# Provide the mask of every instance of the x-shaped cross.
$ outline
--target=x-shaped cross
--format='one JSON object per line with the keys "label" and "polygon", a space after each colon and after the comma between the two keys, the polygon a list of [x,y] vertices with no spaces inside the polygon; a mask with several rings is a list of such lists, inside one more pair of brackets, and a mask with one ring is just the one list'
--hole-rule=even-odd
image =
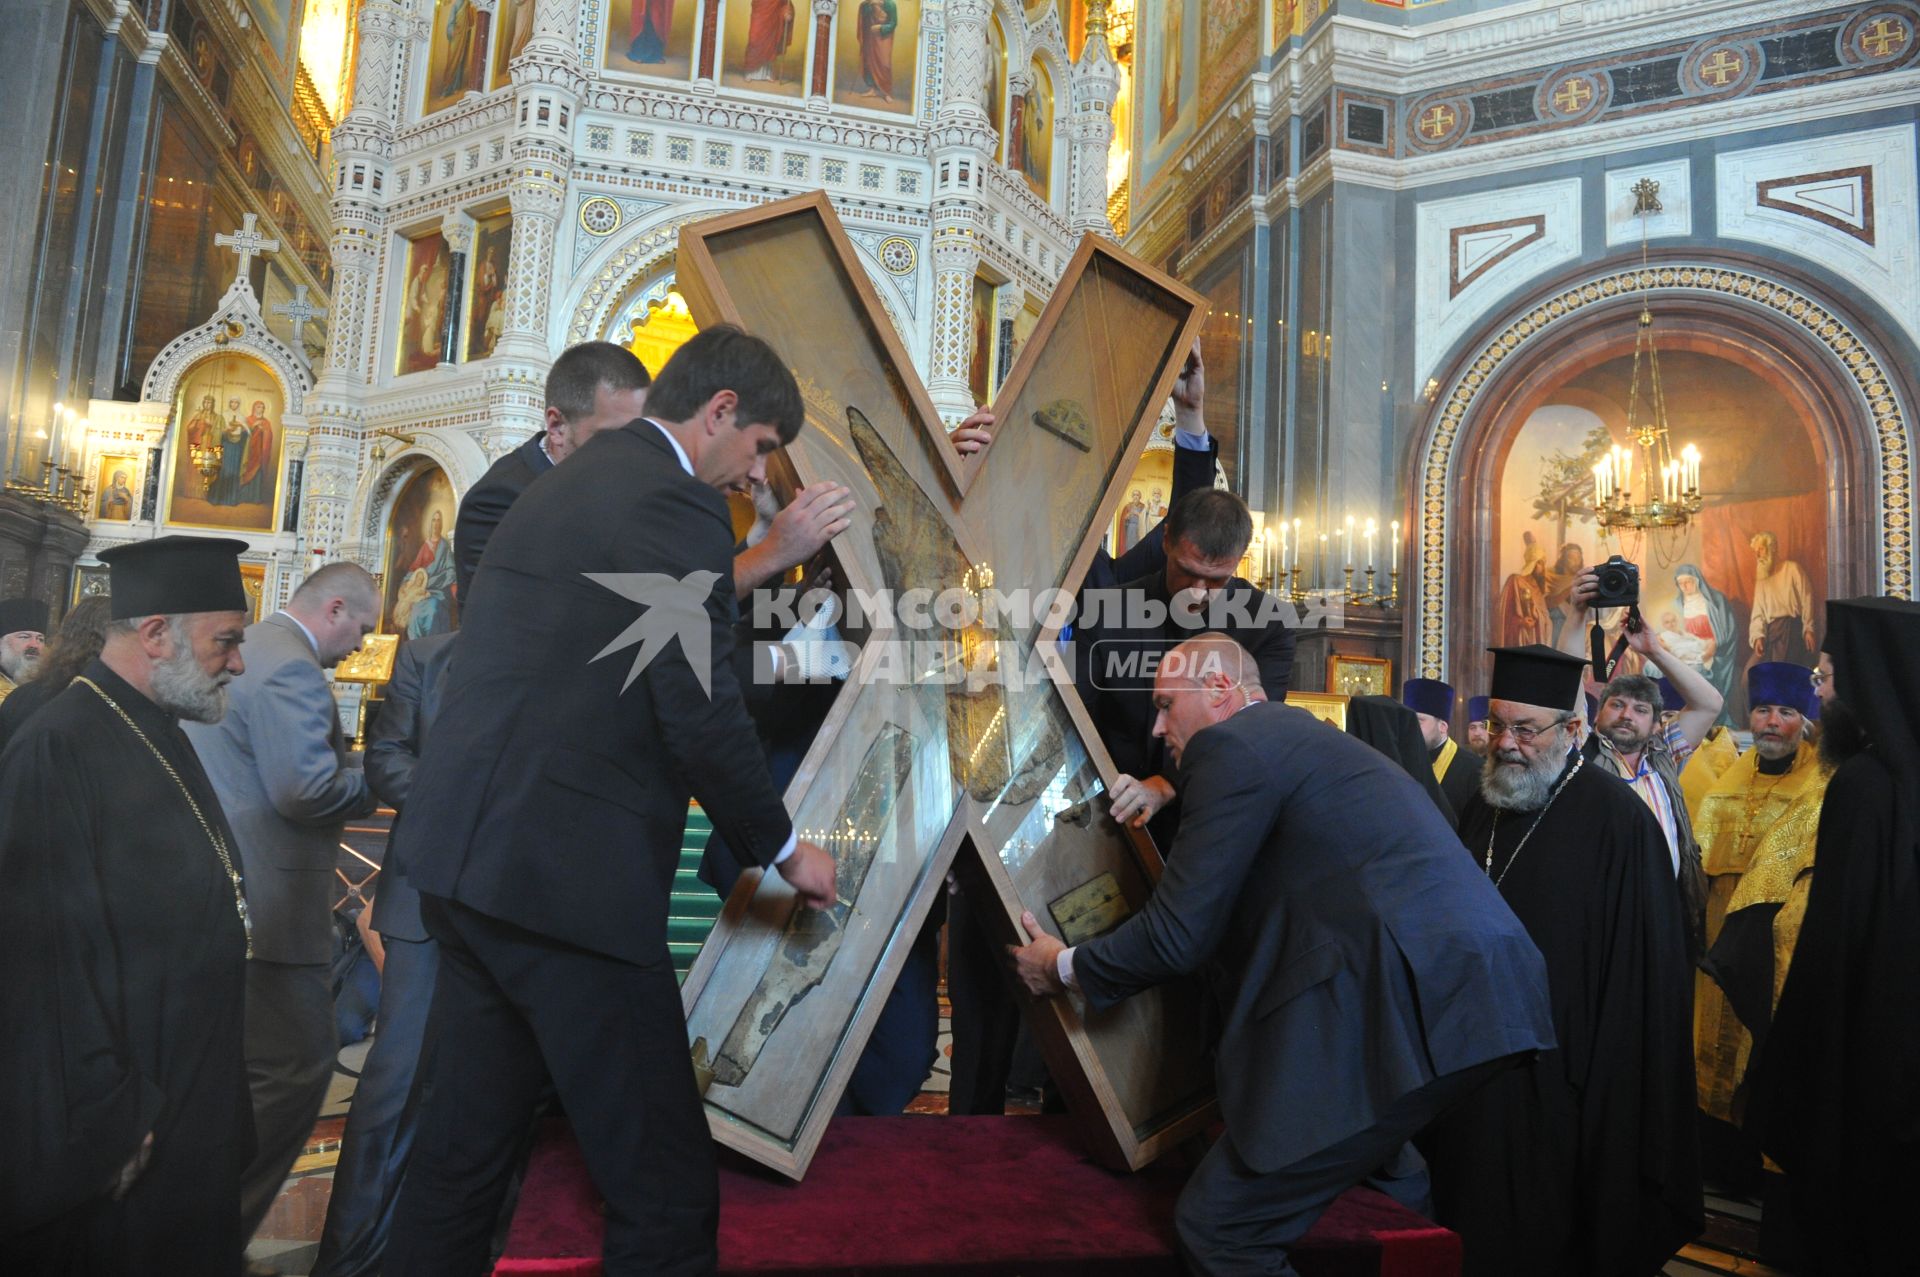
{"label": "x-shaped cross", "polygon": [[[1026,940],[1019,915],[1028,908],[1063,932],[1104,925],[1145,903],[1161,864],[1149,839],[1107,820],[1105,794],[1116,773],[1053,649],[1059,622],[1035,615],[957,632],[881,614],[787,795],[797,826],[836,853],[841,902],[809,915],[777,875],[749,876],[735,892],[684,986],[691,1042],[712,1061],[706,1108],[715,1138],[799,1179],[917,933],[954,863],[1000,941]],[[808,425],[785,455],[797,483],[846,483],[858,500],[852,526],[833,543],[841,581],[853,591],[1075,590],[1093,560],[1137,458],[1204,318],[1204,300],[1090,235],[1082,242],[996,401],[993,445],[969,460],[956,454],[865,269],[823,193],[691,225],[681,232],[677,281],[700,325],[731,321],[772,341],[802,382]],[[1110,1164],[1137,1168],[1210,1119],[1212,1097],[1190,989],[1149,992],[1101,1015],[1063,998],[1029,1004],[1037,1038],[1095,1153]],[[1001,683],[983,675],[996,650],[1003,672],[1039,678]]]}

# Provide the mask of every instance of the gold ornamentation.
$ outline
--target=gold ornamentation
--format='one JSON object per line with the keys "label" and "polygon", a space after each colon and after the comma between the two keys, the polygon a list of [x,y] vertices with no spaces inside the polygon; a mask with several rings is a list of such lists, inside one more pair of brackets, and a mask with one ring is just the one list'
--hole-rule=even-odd
{"label": "gold ornamentation", "polygon": [[1564,114],[1574,114],[1581,110],[1593,96],[1593,90],[1584,79],[1577,77],[1570,77],[1561,84],[1553,96],[1553,105]]}
{"label": "gold ornamentation", "polygon": [[1702,79],[1716,88],[1722,88],[1745,72],[1745,58],[1739,54],[1723,48],[1717,50],[1700,68],[1699,73]]}
{"label": "gold ornamentation", "polygon": [[1424,114],[1419,125],[1420,131],[1430,139],[1436,140],[1451,132],[1457,123],[1457,114],[1444,103],[1435,105]]}

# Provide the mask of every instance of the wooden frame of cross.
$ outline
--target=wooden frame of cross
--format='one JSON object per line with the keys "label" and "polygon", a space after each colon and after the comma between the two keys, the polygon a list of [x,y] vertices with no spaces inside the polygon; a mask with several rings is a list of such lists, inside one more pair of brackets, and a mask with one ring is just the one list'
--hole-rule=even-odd
{"label": "wooden frame of cross", "polygon": [[[866,642],[786,796],[799,829],[837,853],[842,901],[824,915],[803,915],[779,876],[748,874],[735,890],[682,988],[692,1046],[715,1068],[705,1105],[715,1138],[796,1179],[804,1172],[912,944],[955,862],[994,944],[1025,938],[1019,916],[1115,918],[1114,905],[1139,909],[1161,868],[1150,838],[1107,821],[1105,795],[1116,774],[1054,648],[1060,617],[1032,615],[962,627],[959,642],[942,645],[938,626],[882,607],[859,629]],[[794,368],[806,402],[808,426],[785,452],[781,485],[847,482],[858,500],[853,524],[832,546],[839,582],[855,596],[893,589],[978,599],[986,588],[1072,591],[1086,574],[1206,312],[1202,298],[1090,235],[1081,243],[995,402],[995,442],[971,460],[956,454],[865,267],[823,193],[700,222],[681,230],[676,282],[701,327],[730,321],[769,338]],[[1145,992],[1111,1013],[1089,1014],[1077,998],[1027,999],[1029,1022],[1094,1154],[1109,1165],[1138,1168],[1207,1123],[1215,1112],[1191,988]]]}

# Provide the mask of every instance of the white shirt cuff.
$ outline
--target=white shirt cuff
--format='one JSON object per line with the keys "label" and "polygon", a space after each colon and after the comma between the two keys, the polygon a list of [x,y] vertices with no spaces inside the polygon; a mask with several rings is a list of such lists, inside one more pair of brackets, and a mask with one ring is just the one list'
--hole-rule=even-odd
{"label": "white shirt cuff", "polygon": [[1056,959],[1056,969],[1061,982],[1070,989],[1078,990],[1079,986],[1073,971],[1073,955],[1075,951],[1074,947],[1067,947],[1060,951]]}
{"label": "white shirt cuff", "polygon": [[1198,451],[1207,451],[1210,447],[1210,434],[1204,427],[1198,432],[1189,432],[1176,426],[1172,435],[1177,447]]}
{"label": "white shirt cuff", "polygon": [[773,859],[772,865],[777,866],[783,863],[793,855],[797,848],[797,832],[790,834],[782,848]]}

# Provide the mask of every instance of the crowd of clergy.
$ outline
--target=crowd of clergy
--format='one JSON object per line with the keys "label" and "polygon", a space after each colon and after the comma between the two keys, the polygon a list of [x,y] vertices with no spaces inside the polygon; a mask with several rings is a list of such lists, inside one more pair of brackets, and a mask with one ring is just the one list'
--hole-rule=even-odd
{"label": "crowd of clergy", "polygon": [[[336,1053],[333,855],[344,825],[384,801],[402,811],[375,905],[358,927],[383,968],[377,1034],[350,1115],[316,1273],[482,1273],[497,1250],[531,1111],[557,1093],[607,1207],[607,1273],[714,1272],[718,1187],[664,936],[665,900],[691,795],[717,828],[703,876],[724,892],[746,872],[778,873],[813,908],[837,899],[832,857],[794,832],[779,798],[848,673],[818,626],[761,634],[740,620],[749,590],[812,564],[853,521],[855,494],[831,484],[773,497],[765,457],[802,429],[794,379],[765,342],[724,325],[699,334],[653,377],[624,349],[588,342],[554,362],[544,431],[498,462],[463,501],[456,530],[461,631],[407,644],[362,765],[342,733],[325,675],[380,619],[374,579],[347,563],[316,570],[277,612],[252,624],[234,540],[172,535],[106,550],[111,593],[70,609],[49,645],[44,603],[0,603],[0,1272],[233,1275],[320,1111]],[[1294,639],[1254,585],[1235,576],[1253,529],[1243,501],[1217,488],[1197,349],[1175,385],[1175,495],[1164,523],[1118,561],[1098,554],[1083,584],[1168,601],[1239,597],[1231,621],[1090,627],[1060,636],[1104,754],[1109,818],[1150,832],[1167,865],[1151,899],[1107,934],[1069,946],[1028,913],[1025,944],[999,948],[956,886],[914,946],[839,1111],[899,1114],[926,1078],[935,1047],[939,925],[949,927],[953,1113],[1003,1112],[1025,997],[1076,997],[1095,1009],[1195,972],[1207,980],[1222,1128],[1192,1174],[1175,1218],[1179,1256],[1194,1273],[1291,1273],[1286,1252],[1341,1192],[1368,1183],[1458,1232],[1473,1277],[1645,1277],[1704,1231],[1703,1186],[1762,1204],[1764,1259],[1800,1274],[1905,1271],[1895,1235],[1920,1178],[1920,605],[1887,597],[1829,601],[1816,668],[1757,659],[1744,670],[1743,712],[1584,575],[1571,592],[1570,647],[1494,648],[1484,690],[1423,678],[1347,704],[1344,730],[1286,702]],[[679,644],[641,678],[595,656],[632,623],[634,607],[581,575],[649,572],[710,581],[711,671]],[[736,546],[721,493],[750,494],[760,521]],[[1116,642],[1160,658],[1111,677],[1094,658]],[[949,438],[962,453],[990,447],[996,425],[981,412]],[[1599,668],[1581,645],[1600,622],[1623,637]]]}

